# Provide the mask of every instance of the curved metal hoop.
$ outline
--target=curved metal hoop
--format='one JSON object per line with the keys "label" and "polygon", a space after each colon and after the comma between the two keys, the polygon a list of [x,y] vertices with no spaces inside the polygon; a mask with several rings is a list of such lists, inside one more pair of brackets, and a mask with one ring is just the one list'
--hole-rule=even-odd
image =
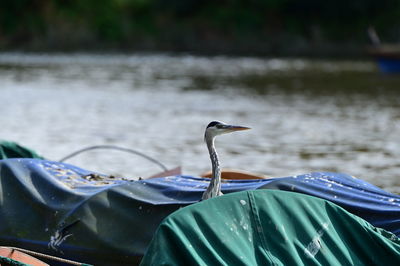
{"label": "curved metal hoop", "polygon": [[97,145],[93,146],[90,146],[76,151],[60,159],[59,162],[63,162],[79,154],[90,150],[101,149],[110,149],[117,150],[134,154],[138,155],[156,164],[164,170],[162,171],[168,171],[167,167],[157,160],[141,152],[132,149],[126,148],[121,147],[113,145]]}

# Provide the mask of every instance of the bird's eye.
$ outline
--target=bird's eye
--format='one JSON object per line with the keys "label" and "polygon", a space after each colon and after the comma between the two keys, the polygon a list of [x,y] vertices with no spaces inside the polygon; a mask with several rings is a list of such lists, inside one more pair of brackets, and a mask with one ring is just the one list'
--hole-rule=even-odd
{"label": "bird's eye", "polygon": [[222,124],[218,124],[217,123],[216,128],[221,129],[226,129],[227,127],[227,125]]}

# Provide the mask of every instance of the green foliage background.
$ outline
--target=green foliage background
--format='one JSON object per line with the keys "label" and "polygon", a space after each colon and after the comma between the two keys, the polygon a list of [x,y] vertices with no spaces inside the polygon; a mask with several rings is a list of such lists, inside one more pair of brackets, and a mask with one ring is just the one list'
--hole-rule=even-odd
{"label": "green foliage background", "polygon": [[244,53],[281,53],[286,54],[320,50],[328,52],[345,48],[353,52],[357,46],[368,43],[366,28],[371,25],[375,26],[382,39],[391,42],[400,41],[400,1],[396,0],[325,0],[221,0],[217,1],[205,0],[1,0],[0,5],[0,49],[61,50],[94,50],[98,49],[129,50],[151,50]]}

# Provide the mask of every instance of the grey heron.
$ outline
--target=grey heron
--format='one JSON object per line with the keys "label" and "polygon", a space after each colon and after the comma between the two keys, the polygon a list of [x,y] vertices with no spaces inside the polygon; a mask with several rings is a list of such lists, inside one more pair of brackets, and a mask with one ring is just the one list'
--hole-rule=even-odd
{"label": "grey heron", "polygon": [[214,197],[222,195],[221,188],[221,172],[217,153],[215,148],[214,141],[216,136],[237,131],[250,129],[250,128],[242,126],[229,125],[219,121],[211,121],[208,125],[205,131],[204,139],[207,145],[212,165],[212,175],[209,186],[208,186],[207,190],[203,193],[202,200],[205,200]]}

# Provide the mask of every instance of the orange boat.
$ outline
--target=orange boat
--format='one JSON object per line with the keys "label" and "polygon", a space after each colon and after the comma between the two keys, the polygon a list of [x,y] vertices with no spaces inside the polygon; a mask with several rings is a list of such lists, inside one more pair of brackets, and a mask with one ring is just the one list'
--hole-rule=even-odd
{"label": "orange boat", "polygon": [[[8,258],[14,261],[30,265],[37,266],[47,266],[50,264],[45,263],[42,261],[15,248],[9,247],[0,247],[0,259]],[[0,261],[0,265],[5,265],[1,263]]]}

